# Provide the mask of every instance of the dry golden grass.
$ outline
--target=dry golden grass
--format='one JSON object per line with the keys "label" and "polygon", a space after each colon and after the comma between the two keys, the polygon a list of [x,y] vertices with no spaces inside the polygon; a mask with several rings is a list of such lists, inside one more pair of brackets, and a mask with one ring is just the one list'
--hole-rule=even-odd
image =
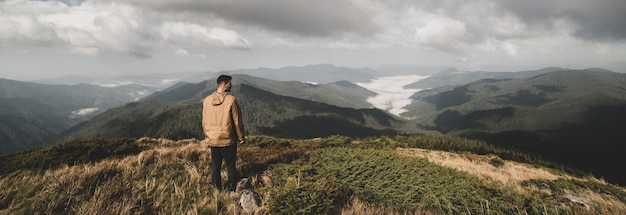
{"label": "dry golden grass", "polygon": [[362,201],[355,197],[351,197],[349,201],[345,206],[341,208],[340,215],[368,215],[381,214],[390,215],[431,215],[434,213],[428,212],[422,212],[402,213],[392,208],[388,208],[383,206],[380,206]]}
{"label": "dry golden grass", "polygon": [[[608,184],[604,180],[598,179],[592,177],[580,178],[568,175],[564,173],[556,174],[555,171],[549,171],[543,168],[535,167],[527,164],[510,161],[503,161],[504,165],[497,167],[491,164],[490,160],[499,158],[494,155],[479,155],[466,153],[462,154],[441,151],[420,149],[416,148],[397,148],[396,150],[401,154],[426,158],[431,162],[444,166],[449,167],[475,175],[484,180],[495,182],[500,184],[504,187],[511,187],[520,192],[539,192],[546,196],[555,196],[550,189],[533,186],[522,186],[522,182],[534,179],[555,180],[562,178],[586,181],[592,181],[599,184]],[[601,194],[587,190],[588,191],[577,192],[569,191],[559,197],[563,203],[585,208],[584,212],[591,214],[623,214],[626,210],[626,206],[623,201],[615,198],[614,196]]]}
{"label": "dry golden grass", "polygon": [[42,174],[27,172],[14,173],[0,178],[0,195],[4,197],[11,195],[16,197],[7,211],[2,211],[8,214],[169,214],[194,214],[215,212],[219,214],[241,214],[236,202],[225,193],[215,193],[210,183],[210,150],[194,141],[145,141],[141,144],[156,144],[156,148],[144,151],[139,154],[119,159],[106,159],[99,162],[72,166],[67,166],[47,171]]}
{"label": "dry golden grass", "polygon": [[[159,138],[143,138],[136,140],[137,144],[151,147],[136,155],[132,155],[121,158],[109,158],[96,162],[70,166],[68,165],[38,173],[34,171],[20,171],[0,176],[0,214],[226,214],[230,215],[245,214],[238,202],[238,197],[233,197],[230,192],[217,192],[210,184],[211,168],[210,170],[211,154],[210,149],[203,142],[193,139],[175,141]],[[265,148],[249,145],[241,145],[238,150],[237,168],[249,178],[254,189],[263,190],[272,186],[271,178],[263,174],[270,163],[289,162],[303,154],[302,148],[285,148],[269,147]],[[262,206],[252,214],[266,214],[268,209]],[[221,174],[226,178],[226,171],[223,167]],[[269,194],[260,193],[265,197]]]}
{"label": "dry golden grass", "polygon": [[461,154],[442,151],[430,150],[414,148],[397,148],[397,151],[402,154],[426,158],[431,162],[444,166],[453,168],[473,174],[485,180],[494,181],[506,186],[512,186],[517,187],[521,190],[521,182],[532,179],[538,179],[555,180],[559,178],[572,178],[565,175],[558,175],[547,170],[531,166],[527,164],[509,161],[505,161],[503,166],[497,167],[488,162],[492,159],[497,159],[497,156],[492,155]]}

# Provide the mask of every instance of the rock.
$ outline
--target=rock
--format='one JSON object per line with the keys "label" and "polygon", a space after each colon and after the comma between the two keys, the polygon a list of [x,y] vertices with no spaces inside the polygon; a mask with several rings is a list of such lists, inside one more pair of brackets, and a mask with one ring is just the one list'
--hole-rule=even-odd
{"label": "rock", "polygon": [[242,178],[237,184],[235,193],[239,198],[239,203],[245,213],[250,214],[254,214],[261,209],[262,201],[260,195],[252,190],[251,181],[247,178]]}
{"label": "rock", "polygon": [[585,207],[588,211],[589,210],[596,205],[590,198],[576,195],[568,194],[566,194],[562,196],[565,201],[567,201],[578,204]]}
{"label": "rock", "polygon": [[239,202],[244,211],[245,212],[249,214],[253,213],[259,209],[260,209],[261,205],[261,200],[260,196],[256,193],[252,191],[247,190],[242,192],[240,197]]}

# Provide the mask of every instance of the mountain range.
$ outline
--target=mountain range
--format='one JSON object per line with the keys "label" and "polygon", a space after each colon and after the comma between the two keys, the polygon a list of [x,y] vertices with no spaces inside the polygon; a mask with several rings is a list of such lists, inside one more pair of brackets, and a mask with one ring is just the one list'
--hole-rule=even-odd
{"label": "mountain range", "polygon": [[[267,135],[290,138],[313,138],[339,134],[355,137],[412,132],[417,129],[416,125],[409,121],[374,108],[354,108],[331,104],[344,104],[351,99],[344,97],[351,93],[353,97],[364,97],[372,93],[364,89],[344,81],[321,85],[315,85],[298,82],[280,82],[244,75],[233,75],[234,86],[232,92],[238,99],[243,112],[246,132],[252,135]],[[57,143],[88,137],[129,137],[136,138],[147,136],[175,139],[196,138],[203,138],[200,125],[201,100],[216,89],[216,82],[207,80],[203,82],[178,85],[154,94],[136,102],[112,109],[76,126],[63,134]],[[312,100],[324,100],[326,103]],[[338,89],[346,89],[332,92]]]}
{"label": "mountain range", "polygon": [[[368,78],[376,75],[375,71],[366,69],[358,70],[326,64],[301,67],[288,67],[276,69],[261,68],[253,70],[235,70],[218,73],[206,72],[195,72],[171,74],[154,74],[111,77],[105,78],[99,77],[68,76],[46,80],[39,80],[35,83],[8,80],[4,79],[0,84],[5,95],[0,111],[4,119],[1,134],[3,139],[0,143],[0,155],[31,149],[54,143],[61,132],[66,132],[71,127],[111,108],[135,101],[156,92],[151,98],[157,98],[161,101],[182,99],[176,97],[175,93],[186,94],[185,89],[196,86],[204,87],[206,81],[198,85],[199,81],[214,79],[218,74],[249,73],[288,81],[284,82],[256,79],[254,86],[280,95],[300,98],[324,103],[346,108],[372,108],[366,99],[375,94],[342,78],[358,77],[361,81],[365,70]],[[316,84],[323,81],[318,77],[331,77],[331,74],[340,74],[327,80],[338,80],[328,83]],[[394,74],[411,72],[410,67],[393,70]],[[169,91],[182,87],[174,92]]]}
{"label": "mountain range", "polygon": [[73,75],[50,79],[35,80],[36,83],[60,85],[61,84],[67,85],[88,84],[106,86],[116,86],[134,84],[155,87],[161,89],[167,88],[178,83],[195,83],[209,79],[214,79],[221,74],[245,74],[261,78],[278,81],[297,81],[316,84],[324,84],[342,81],[348,81],[353,83],[366,82],[379,77],[405,75],[411,74],[414,75],[429,76],[441,70],[439,68],[421,67],[414,67],[386,66],[375,69],[367,68],[360,68],[356,69],[328,64],[315,64],[317,65],[295,66],[288,66],[280,68],[266,68],[244,69],[228,70],[217,72],[204,71],[198,72],[186,72],[162,74],[151,74],[105,77],[101,77],[81,76]]}
{"label": "mountain range", "polygon": [[452,68],[435,73],[426,78],[405,86],[406,88],[417,89],[430,89],[440,87],[461,85],[476,81],[483,79],[504,79],[525,78],[552,72],[566,70],[568,69],[556,67],[550,67],[537,70],[513,72],[497,72],[475,71],[462,71]]}
{"label": "mountain range", "polygon": [[[327,65],[315,65],[302,67],[267,68],[227,71],[216,73],[195,73],[191,82],[177,81],[141,99],[119,106],[110,106],[93,118],[73,121],[64,127],[29,121],[9,121],[15,116],[30,116],[36,119],[44,119],[53,108],[41,109],[22,109],[31,115],[15,112],[17,105],[35,107],[42,102],[15,98],[3,102],[5,129],[10,125],[13,130],[30,130],[41,129],[44,137],[33,141],[38,143],[59,144],[70,140],[91,137],[160,137],[172,139],[201,138],[200,121],[201,100],[215,89],[214,77],[220,74],[232,74],[234,78],[233,94],[240,98],[249,134],[291,138],[313,138],[338,134],[354,137],[429,132],[484,140],[495,146],[517,148],[553,161],[577,167],[622,184],[626,184],[625,174],[610,167],[626,161],[620,153],[623,137],[621,129],[625,126],[626,110],[626,75],[600,69],[573,70],[555,67],[532,71],[510,72],[467,72],[450,69],[435,73],[421,73],[415,70],[395,71],[395,75],[417,74],[430,76],[404,87],[422,89],[411,97],[412,103],[404,108],[408,111],[396,116],[385,111],[373,108],[366,99],[377,94],[356,84],[381,77],[379,71],[368,69],[352,69]],[[88,106],[74,107],[74,111],[92,107]],[[52,122],[66,122],[55,118]],[[45,128],[57,128],[50,132]]]}

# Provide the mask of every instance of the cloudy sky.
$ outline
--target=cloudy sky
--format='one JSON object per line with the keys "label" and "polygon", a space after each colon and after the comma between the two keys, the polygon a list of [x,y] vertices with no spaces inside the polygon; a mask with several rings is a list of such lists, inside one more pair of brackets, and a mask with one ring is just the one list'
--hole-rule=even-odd
{"label": "cloudy sky", "polygon": [[46,1],[2,0],[0,4],[0,78],[32,80],[56,77],[72,74],[92,76],[227,70],[244,68],[297,66],[326,63],[355,68],[388,65],[439,67],[452,67],[462,70],[513,71],[539,69],[544,67],[555,66],[577,69],[599,67],[626,73],[626,1],[622,0],[422,0],[141,0],[84,0]]}

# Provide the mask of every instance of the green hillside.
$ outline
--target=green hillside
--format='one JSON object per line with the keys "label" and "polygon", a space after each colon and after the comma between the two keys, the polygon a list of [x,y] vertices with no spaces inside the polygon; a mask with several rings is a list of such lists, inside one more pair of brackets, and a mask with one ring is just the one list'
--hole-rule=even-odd
{"label": "green hillside", "polygon": [[[386,134],[415,132],[417,129],[414,123],[395,117],[378,109],[356,109],[339,107],[297,98],[277,95],[273,93],[259,89],[249,85],[236,83],[232,90],[233,95],[237,97],[243,112],[245,127],[248,134],[267,135],[292,138],[312,138],[337,134],[355,137]],[[145,136],[171,138],[169,139],[203,138],[200,125],[201,119],[201,99],[213,91],[202,83],[185,85],[156,94],[145,100],[109,110],[67,131],[57,143],[61,143],[73,139],[88,137],[128,137],[137,138]]]}
{"label": "green hillside", "polygon": [[613,181],[626,184],[626,175],[618,171],[611,170],[609,166],[626,161],[619,153],[623,143],[623,129],[626,125],[626,85],[626,75],[606,72],[566,70],[548,73],[529,78],[500,80],[486,79],[455,87],[438,88],[419,92],[413,96],[414,102],[407,107],[410,111],[402,115],[410,118],[426,129],[431,129],[446,134],[482,139],[494,144],[512,146],[534,152],[553,160],[574,165],[594,172]]}
{"label": "green hillside", "polygon": [[[408,117],[418,117],[417,121],[443,133],[456,132],[463,129],[474,128],[496,132],[512,130],[534,130],[549,129],[561,126],[564,122],[573,123],[580,123],[584,118],[582,114],[594,107],[623,105],[626,101],[624,94],[626,82],[626,77],[622,74],[601,73],[582,71],[561,71],[524,79],[499,80],[493,79],[486,79],[461,86],[447,89],[443,88],[428,91],[420,92],[413,96],[414,101],[408,108],[412,110],[402,115]],[[495,115],[499,123],[490,122],[489,115]],[[448,120],[464,121],[464,124],[456,123],[444,123]],[[473,127],[472,123],[482,125]]]}
{"label": "green hillside", "polygon": [[297,81],[283,81],[279,82],[246,75],[236,75],[236,77],[240,83],[244,83],[269,92],[279,95],[292,97],[324,103],[341,107],[356,108],[370,108],[373,106],[366,101],[368,97],[376,95],[375,93],[348,81],[338,81],[325,84],[316,84],[304,83]]}
{"label": "green hillside", "polygon": [[110,88],[85,84],[73,85],[50,85],[16,81],[5,79],[0,79],[0,155],[12,153],[40,147],[49,144],[62,132],[104,110],[130,102],[155,91],[155,88],[135,85],[122,86]]}
{"label": "green hillside", "polygon": [[0,155],[41,147],[45,143],[55,138],[59,133],[75,124],[77,120],[55,114],[50,106],[28,99],[15,98],[11,99],[0,99]]}
{"label": "green hillside", "polygon": [[[345,136],[334,136],[312,139],[285,139],[266,136],[250,136],[247,143],[239,146],[237,168],[250,183],[252,191],[258,194],[261,204],[252,211],[256,214],[546,214],[626,214],[626,189],[588,176],[578,176],[544,166],[545,162],[519,152],[493,146],[480,141],[437,135],[414,134],[353,139]],[[0,214],[250,214],[240,204],[241,196],[215,192],[210,183],[210,150],[196,139],[176,141],[152,138],[130,139],[110,139],[92,138],[70,142],[52,147],[0,157]]]}

